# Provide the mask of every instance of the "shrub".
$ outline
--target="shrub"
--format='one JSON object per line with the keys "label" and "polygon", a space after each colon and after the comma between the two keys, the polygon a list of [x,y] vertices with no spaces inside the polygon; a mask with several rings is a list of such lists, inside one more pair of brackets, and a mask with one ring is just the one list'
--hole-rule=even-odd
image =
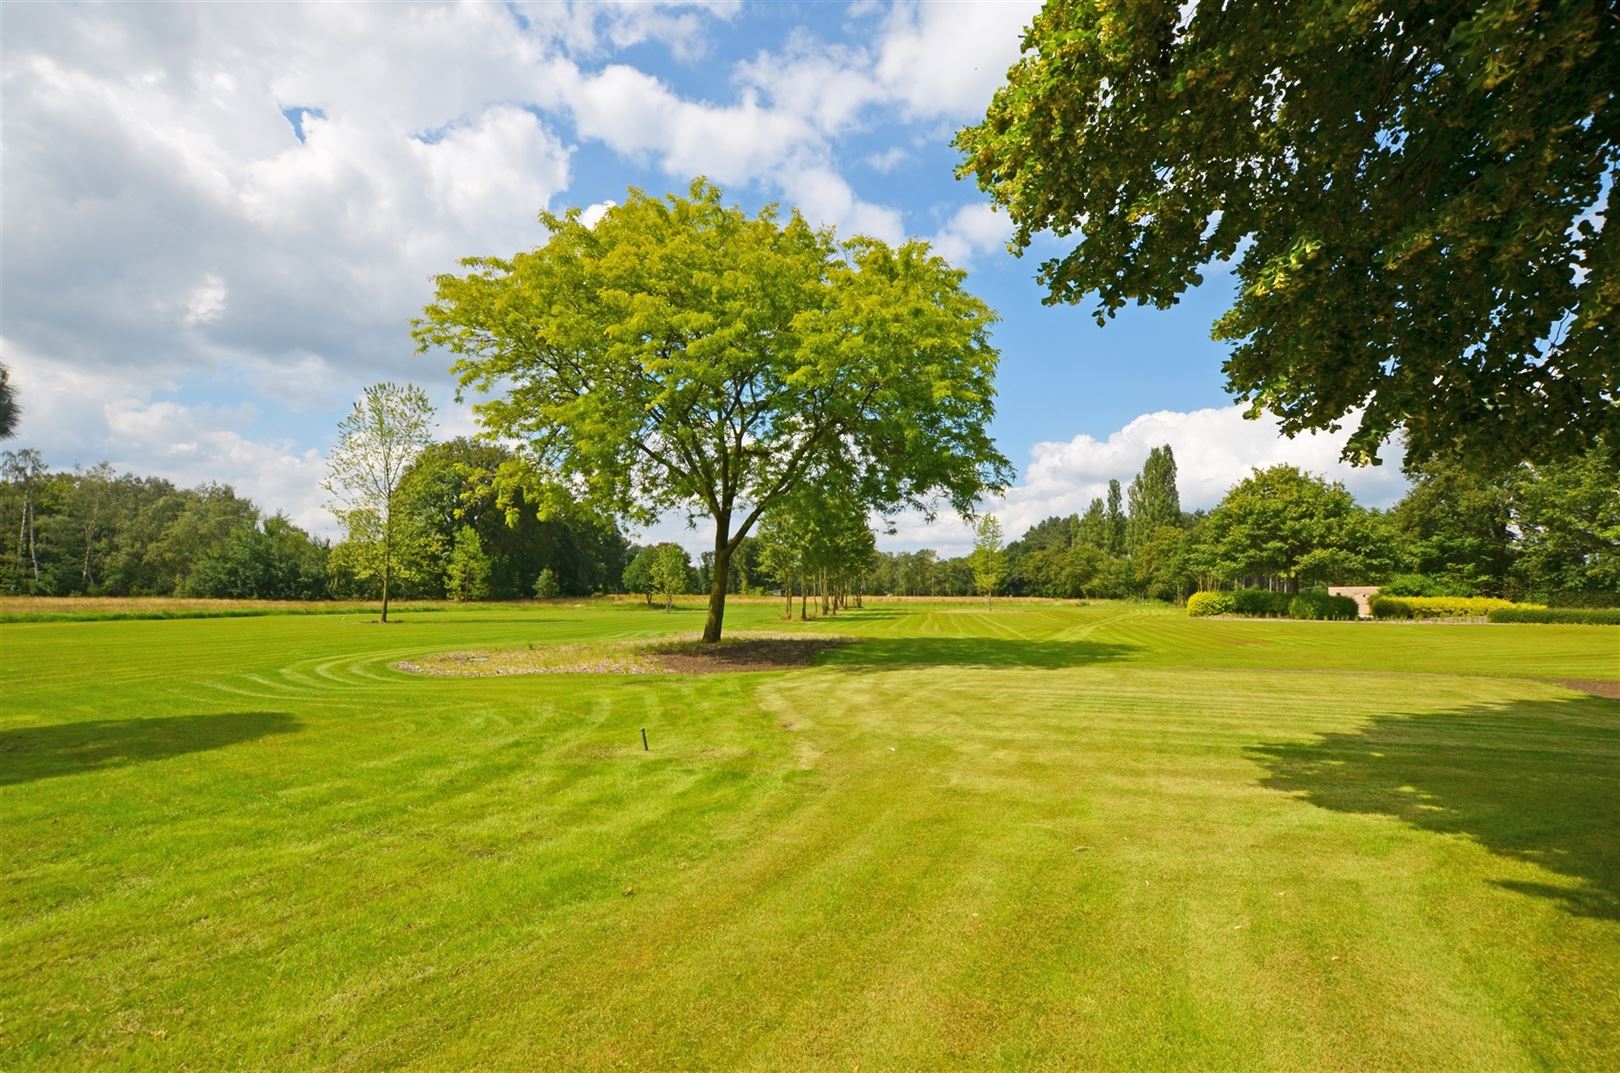
{"label": "shrub", "polygon": [[546,599],[557,598],[560,594],[560,586],[556,575],[552,569],[548,567],[543,569],[537,578],[534,588],[534,594],[537,598]]}
{"label": "shrub", "polygon": [[1189,616],[1208,616],[1234,613],[1234,607],[1231,593],[1218,591],[1200,591],[1189,596],[1186,606]]}
{"label": "shrub", "polygon": [[1456,581],[1417,574],[1405,574],[1392,577],[1380,587],[1380,595],[1387,596],[1418,597],[1465,597],[1473,595],[1471,589]]}
{"label": "shrub", "polygon": [[1540,605],[1518,604],[1502,599],[1486,597],[1389,597],[1381,593],[1370,600],[1372,615],[1378,619],[1483,619],[1492,611],[1515,608],[1539,608]]}
{"label": "shrub", "polygon": [[1553,592],[1547,599],[1548,607],[1555,609],[1620,609],[1620,592],[1586,591]]}
{"label": "shrub", "polygon": [[1233,601],[1233,613],[1253,617],[1286,617],[1289,613],[1289,606],[1291,598],[1288,594],[1259,589],[1236,590],[1232,595]]}
{"label": "shrub", "polygon": [[1312,620],[1356,620],[1360,614],[1356,600],[1350,597],[1313,591],[1299,594],[1289,602],[1288,613],[1292,618]]}
{"label": "shrub", "polygon": [[1620,608],[1576,607],[1552,608],[1538,608],[1519,606],[1493,610],[1488,615],[1488,621],[1495,623],[1532,623],[1555,624],[1620,625]]}

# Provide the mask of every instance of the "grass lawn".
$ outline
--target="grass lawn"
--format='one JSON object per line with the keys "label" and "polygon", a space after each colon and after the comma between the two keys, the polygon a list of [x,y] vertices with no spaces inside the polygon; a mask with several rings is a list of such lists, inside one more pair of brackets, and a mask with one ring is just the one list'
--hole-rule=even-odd
{"label": "grass lawn", "polygon": [[886,603],[809,626],[780,624],[777,602],[733,604],[728,628],[839,633],[865,638],[799,670],[757,673],[421,677],[391,665],[449,651],[610,642],[698,629],[697,603],[674,613],[609,603],[439,611],[377,626],[358,614],[0,624],[0,1070],[720,1070],[1612,1070],[1620,1068],[1620,703],[1566,689],[1559,680],[1620,679],[1620,629],[1576,626],[1462,626],[1197,620],[1154,607]]}

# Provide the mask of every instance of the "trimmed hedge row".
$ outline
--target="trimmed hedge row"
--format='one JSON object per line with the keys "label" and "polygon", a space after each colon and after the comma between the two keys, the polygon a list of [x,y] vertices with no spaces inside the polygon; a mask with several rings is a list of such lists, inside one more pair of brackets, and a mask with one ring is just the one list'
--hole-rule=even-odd
{"label": "trimmed hedge row", "polygon": [[1620,626],[1620,608],[1547,608],[1513,607],[1494,610],[1488,614],[1488,620],[1493,623],[1525,623],[1611,625]]}
{"label": "trimmed hedge row", "polygon": [[1353,620],[1359,615],[1355,600],[1348,597],[1312,592],[1293,595],[1265,590],[1250,590],[1197,592],[1188,598],[1187,607],[1189,616],[1235,615],[1249,617],[1287,617],[1317,620]]}
{"label": "trimmed hedge row", "polygon": [[1582,591],[1565,591],[1550,594],[1546,604],[1552,609],[1620,609],[1620,592]]}
{"label": "trimmed hedge row", "polygon": [[1369,601],[1373,617],[1379,619],[1483,619],[1493,611],[1520,608],[1539,608],[1541,605],[1516,604],[1508,600],[1489,597],[1392,597],[1378,594]]}
{"label": "trimmed hedge row", "polygon": [[1289,614],[1291,618],[1314,620],[1356,620],[1359,616],[1359,607],[1353,598],[1340,595],[1331,595],[1315,591],[1298,594],[1289,603]]}

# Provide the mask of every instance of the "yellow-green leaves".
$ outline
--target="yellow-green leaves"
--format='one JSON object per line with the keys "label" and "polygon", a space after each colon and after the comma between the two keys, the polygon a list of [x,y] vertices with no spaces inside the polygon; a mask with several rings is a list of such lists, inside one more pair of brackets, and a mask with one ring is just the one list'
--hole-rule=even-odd
{"label": "yellow-green leaves", "polygon": [[542,217],[553,233],[545,246],[507,259],[468,262],[468,275],[439,277],[435,300],[413,327],[420,347],[448,349],[461,385],[486,396],[474,406],[488,433],[525,442],[530,463],[592,508],[641,520],[670,508],[716,519],[718,548],[735,546],[766,507],[806,481],[837,470],[864,507],[882,510],[943,499],[962,511],[1008,479],[1009,467],[984,431],[993,411],[996,354],[987,337],[994,313],[961,287],[965,276],[916,242],[894,248],[864,236],[839,246],[832,233],[770,208],[753,217],[723,203],[720,189],[699,179],[685,196],[655,198],[636,190],[589,228],[577,212]]}

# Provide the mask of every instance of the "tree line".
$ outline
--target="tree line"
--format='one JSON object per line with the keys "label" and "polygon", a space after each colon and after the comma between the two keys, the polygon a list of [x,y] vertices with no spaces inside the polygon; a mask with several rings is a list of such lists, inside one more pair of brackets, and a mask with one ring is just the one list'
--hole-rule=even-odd
{"label": "tree line", "polygon": [[[52,471],[38,452],[27,448],[0,453],[0,592],[8,594],[129,596],[137,595],[280,599],[374,598],[382,581],[362,524],[335,543],[306,532],[282,514],[268,514],[226,484],[207,484],[187,489],[161,478],[116,472],[109,464]],[[538,585],[548,595],[584,595],[618,588],[630,545],[613,523],[577,512],[541,521],[519,492],[504,503],[482,476],[513,458],[502,446],[457,439],[426,446],[402,468],[396,503],[399,528],[393,578],[396,596],[425,599],[509,599],[533,596]]]}
{"label": "tree line", "polygon": [[[983,516],[974,552],[952,558],[931,550],[880,552],[864,517],[826,508],[797,519],[789,512],[769,513],[757,537],[745,538],[731,558],[727,587],[731,593],[773,594],[799,600],[798,614],[830,613],[865,595],[960,596],[996,594],[1069,598],[1150,598],[1178,601],[1199,590],[1255,586],[1288,593],[1325,585],[1388,585],[1414,595],[1478,595],[1530,600],[1575,593],[1620,597],[1620,457],[1601,445],[1569,461],[1484,475],[1454,461],[1436,460],[1409,468],[1412,487],[1392,509],[1364,508],[1342,485],[1284,464],[1256,470],[1232,487],[1213,509],[1182,511],[1173,452],[1167,444],[1152,451],[1141,472],[1125,486],[1116,480],[1081,513],[1044,518],[1003,549],[994,516]],[[626,591],[664,596],[709,590],[714,574],[710,556],[693,562],[674,544],[639,549],[624,579]],[[817,537],[817,526],[837,531],[839,521],[867,535],[844,546]],[[655,583],[650,570],[659,554],[676,563]]]}

